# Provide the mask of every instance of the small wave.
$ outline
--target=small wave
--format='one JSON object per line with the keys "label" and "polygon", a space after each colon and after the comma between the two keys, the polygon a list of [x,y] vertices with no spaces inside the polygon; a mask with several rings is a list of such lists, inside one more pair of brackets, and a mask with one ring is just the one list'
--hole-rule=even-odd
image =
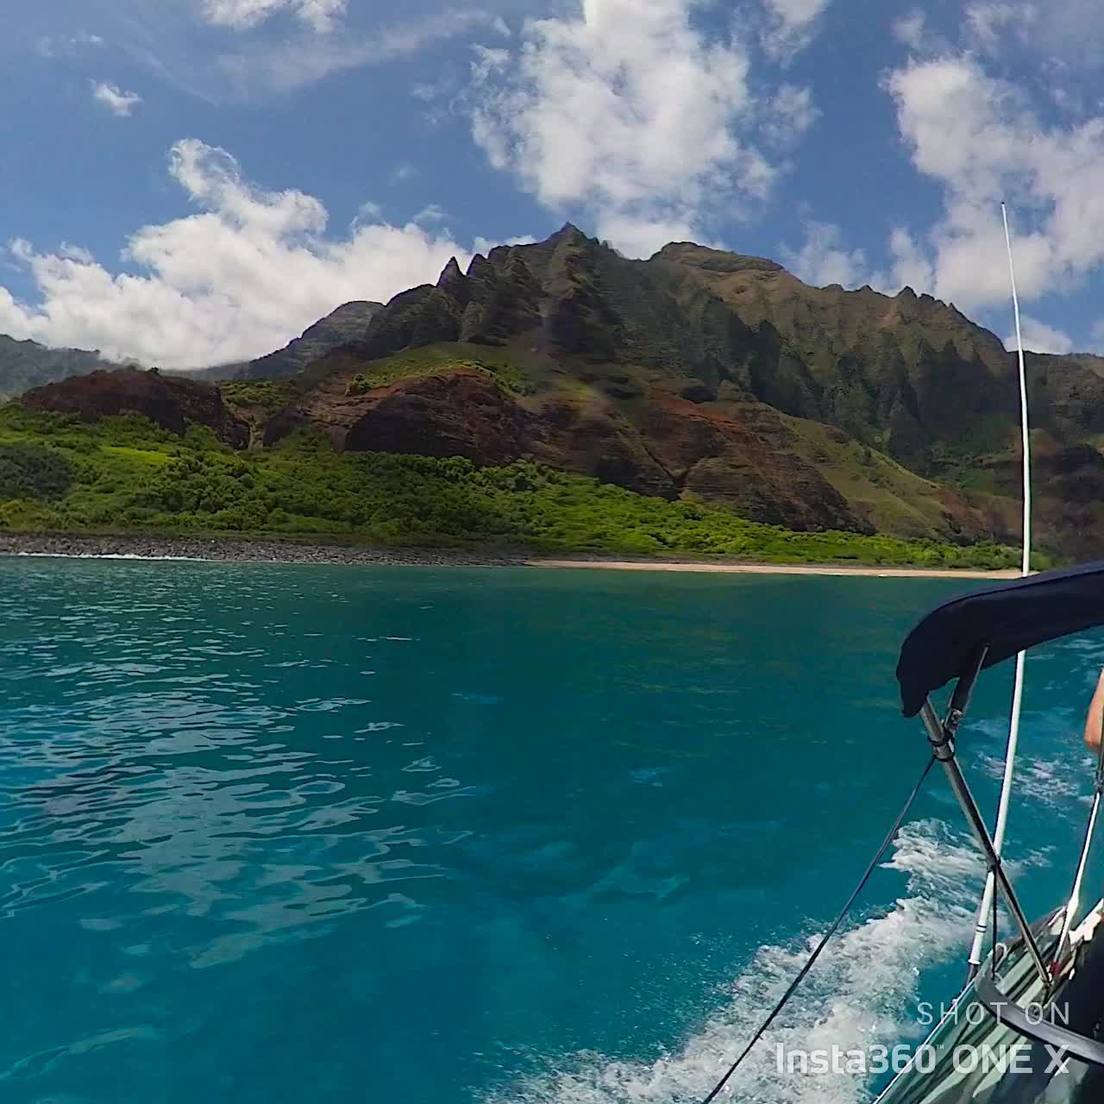
{"label": "small wave", "polygon": [[[1088,798],[1087,780],[1091,779],[1093,764],[1088,755],[1074,754],[1058,759],[1049,759],[1019,754],[1016,761],[1013,783],[1015,795],[1041,804],[1055,811],[1071,812],[1081,816],[1080,798]],[[977,758],[980,769],[992,779],[999,780],[1003,777],[1004,761],[1000,757],[982,754]]]}
{"label": "small wave", "polygon": [[[907,875],[907,891],[888,912],[853,925],[835,939],[799,991],[729,1084],[727,1098],[754,1104],[852,1104],[869,1099],[870,1086],[864,1077],[839,1074],[814,1077],[778,1069],[777,1050],[892,1046],[915,1029],[916,982],[921,971],[948,958],[964,942],[984,867],[971,848],[940,821],[924,820],[905,825],[898,837],[892,857],[884,866]],[[485,1097],[485,1104],[684,1104],[702,1099],[749,1039],[801,967],[818,935],[788,945],[762,947],[732,984],[728,1005],[688,1040],[681,1049],[652,1062],[622,1060],[592,1053],[578,1054]]]}
{"label": "small wave", "polygon": [[94,552],[28,551],[21,550],[4,554],[24,558],[95,560],[135,560],[161,562],[180,562],[211,563],[222,562],[215,558],[179,555],[159,554]]}

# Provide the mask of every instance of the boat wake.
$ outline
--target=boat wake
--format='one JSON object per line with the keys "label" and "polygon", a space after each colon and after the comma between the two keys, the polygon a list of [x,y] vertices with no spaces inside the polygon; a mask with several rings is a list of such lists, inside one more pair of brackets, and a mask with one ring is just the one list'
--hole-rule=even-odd
{"label": "boat wake", "polygon": [[[779,1051],[850,1049],[918,1041],[925,1034],[917,1004],[918,975],[963,949],[985,868],[966,840],[952,834],[940,820],[922,820],[905,825],[884,868],[905,873],[908,888],[889,910],[845,929],[835,939],[785,1010],[729,1083],[727,1099],[756,1104],[852,1104],[871,1098],[873,1086],[868,1075],[837,1073],[812,1076],[797,1069],[779,1069]],[[597,1054],[577,1054],[486,1097],[487,1104],[687,1104],[701,1100],[750,1038],[804,962],[818,934],[810,932],[801,943],[761,947],[731,986],[727,1006],[687,1040],[681,1049],[652,1062],[620,1060]]]}

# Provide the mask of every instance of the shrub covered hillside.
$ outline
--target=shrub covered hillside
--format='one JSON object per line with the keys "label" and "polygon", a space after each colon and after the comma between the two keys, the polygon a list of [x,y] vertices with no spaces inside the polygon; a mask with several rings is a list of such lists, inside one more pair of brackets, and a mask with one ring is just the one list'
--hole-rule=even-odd
{"label": "shrub covered hillside", "polygon": [[180,437],[133,413],[86,422],[72,415],[30,410],[13,404],[0,409],[0,528],[9,531],[124,533],[289,535],[393,545],[514,548],[545,552],[586,552],[664,556],[721,555],[782,562],[848,562],[986,568],[1012,565],[1014,552],[993,544],[960,547],[841,532],[799,533],[747,521],[722,508],[650,497],[526,461],[481,468],[467,460],[373,453],[336,453],[324,437],[301,429],[270,449],[237,451],[220,442],[208,428],[192,426]]}

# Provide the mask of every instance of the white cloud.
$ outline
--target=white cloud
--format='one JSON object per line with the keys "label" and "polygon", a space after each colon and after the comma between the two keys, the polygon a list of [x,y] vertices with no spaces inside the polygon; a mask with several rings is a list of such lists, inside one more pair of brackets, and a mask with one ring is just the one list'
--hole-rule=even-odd
{"label": "white cloud", "polygon": [[217,72],[216,85],[228,84],[234,98],[248,100],[265,100],[274,92],[290,92],[315,83],[332,74],[410,56],[439,43],[486,25],[491,21],[486,13],[476,9],[453,8],[427,17],[415,18],[376,28],[369,34],[314,35],[308,34],[247,40],[231,50],[220,52],[213,60]]}
{"label": "white cloud", "polygon": [[105,82],[92,82],[92,95],[94,100],[105,107],[113,114],[118,117],[129,117],[142,102],[142,97],[135,92],[122,90],[116,85]]}
{"label": "white cloud", "polygon": [[918,292],[930,291],[935,285],[935,275],[932,263],[921,246],[904,227],[896,227],[891,233],[889,243],[892,265],[890,274],[879,278],[878,285],[889,291],[895,291],[907,286]]}
{"label": "white cloud", "polygon": [[446,224],[450,218],[448,211],[438,204],[429,204],[423,208],[411,218],[411,222],[419,225]]}
{"label": "white cloud", "polygon": [[964,12],[967,32],[980,48],[987,51],[995,51],[1000,48],[1002,38],[1010,33],[1025,42],[1029,34],[1033,37],[1039,12],[1035,4],[1024,0],[974,0],[966,5]]}
{"label": "white cloud", "polygon": [[1017,274],[1021,292],[1027,301],[1060,284],[1082,278],[1104,262],[1104,118],[1096,116],[1068,126],[1048,126],[1038,120],[1015,87],[986,73],[974,57],[953,55],[910,64],[890,74],[887,85],[896,102],[899,127],[917,169],[940,184],[943,191],[944,212],[922,245],[911,239],[907,250],[915,267],[931,266],[931,291],[968,309],[1008,300],[1009,289],[999,202],[1006,196],[1015,210]]}
{"label": "white cloud", "polygon": [[318,33],[331,32],[347,7],[347,0],[203,0],[201,12],[204,18],[212,24],[240,29],[251,28],[282,12],[290,12]]}
{"label": "white cloud", "polygon": [[72,56],[86,50],[99,48],[105,46],[105,40],[100,35],[82,31],[72,34],[45,36],[37,40],[35,48],[41,57],[52,59]]}
{"label": "white cloud", "polygon": [[1104,65],[1104,27],[1098,0],[971,0],[964,7],[965,27],[972,44],[990,53],[1007,53],[1011,44],[1030,53],[1071,65],[1083,73]]}
{"label": "white cloud", "polygon": [[[511,171],[542,204],[560,211],[581,211],[615,246],[634,255],[647,254],[671,238],[702,235],[715,213],[738,214],[741,203],[766,197],[777,171],[752,144],[771,110],[756,104],[748,87],[748,53],[736,40],[707,40],[690,23],[694,0],[585,0],[575,14],[531,21],[523,28],[520,49],[480,49],[473,65],[472,116],[474,138],[496,168]],[[791,121],[805,126],[813,108],[790,97],[782,106],[790,108]]]}
{"label": "white cloud", "polygon": [[771,55],[779,59],[787,59],[808,45],[814,35],[821,16],[828,7],[829,0],[763,0],[769,22],[763,37],[763,45]]}
{"label": "white cloud", "polygon": [[[1025,349],[1040,353],[1063,354],[1074,351],[1074,342],[1068,334],[1037,319],[1028,315],[1021,315],[1021,330]],[[1015,351],[1017,346],[1015,333],[1013,332],[1005,338],[1004,345],[1010,351]]]}
{"label": "white cloud", "polygon": [[171,151],[170,172],[199,210],[190,216],[142,228],[130,237],[123,257],[135,271],[113,273],[82,250],[67,249],[42,254],[21,240],[11,244],[10,257],[27,269],[39,292],[37,304],[19,303],[0,285],[0,332],[53,345],[97,348],[113,358],[131,357],[169,367],[187,367],[246,359],[278,347],[339,304],[352,299],[387,299],[402,289],[434,279],[451,255],[469,256],[446,232],[411,223],[399,227],[378,221],[356,223],[346,237],[326,236],[327,211],[317,199],[298,191],[262,192],[248,183],[230,154],[193,139],[178,142]]}
{"label": "white cloud", "polygon": [[780,149],[793,145],[812,125],[820,117],[820,112],[814,103],[810,89],[789,84],[782,84],[769,102],[761,128],[764,139]]}
{"label": "white cloud", "polygon": [[916,8],[897,19],[892,26],[892,33],[897,40],[915,51],[923,50],[927,37],[927,27],[926,14],[922,9]]}
{"label": "white cloud", "polygon": [[809,220],[805,224],[805,241],[797,252],[783,245],[781,252],[786,267],[806,283],[820,287],[836,283],[850,288],[858,286],[870,280],[866,256],[861,249],[848,250],[844,247],[840,228],[836,225]]}

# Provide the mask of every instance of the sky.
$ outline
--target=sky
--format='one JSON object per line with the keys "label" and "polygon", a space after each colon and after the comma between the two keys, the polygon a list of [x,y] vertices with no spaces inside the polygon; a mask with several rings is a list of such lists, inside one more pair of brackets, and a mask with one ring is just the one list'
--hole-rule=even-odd
{"label": "sky", "polygon": [[753,0],[403,0],[3,0],[0,76],[0,333],[179,369],[242,360],[277,348],[339,304],[352,299],[386,299],[495,244],[542,239],[568,220],[630,257],[647,257],[670,240],[687,240],[777,259],[809,283],[929,291],[1008,339],[1012,326],[1000,201],[1010,205],[1027,346],[1043,352],[1104,351],[1104,27],[1095,0]]}

